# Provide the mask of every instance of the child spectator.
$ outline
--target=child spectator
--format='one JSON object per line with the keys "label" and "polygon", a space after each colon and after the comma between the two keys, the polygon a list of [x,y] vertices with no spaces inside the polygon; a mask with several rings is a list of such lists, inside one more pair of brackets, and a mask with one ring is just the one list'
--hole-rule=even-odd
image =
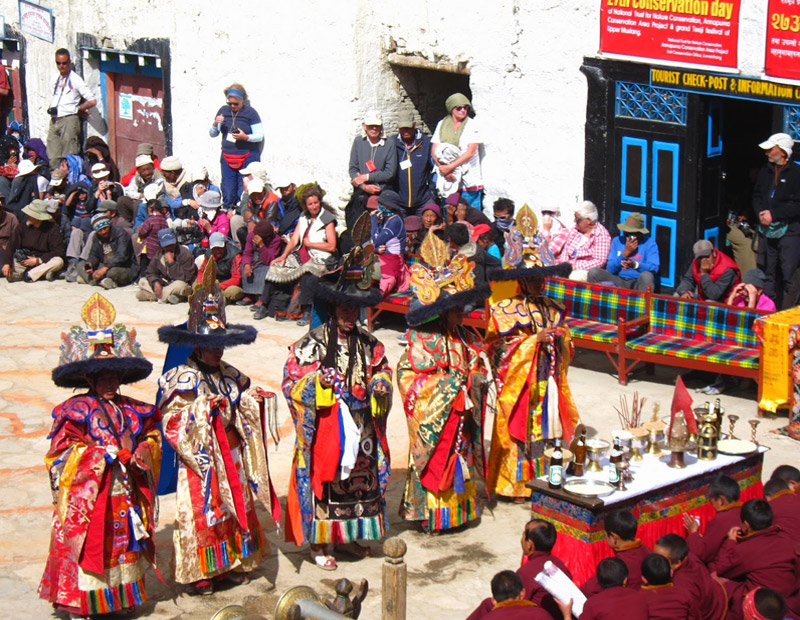
{"label": "child spectator", "polygon": [[764,294],[765,276],[763,272],[758,268],[747,270],[744,275],[741,282],[734,287],[726,301],[727,304],[731,305],[775,312],[777,308],[773,300],[768,297]]}
{"label": "child spectator", "polygon": [[647,608],[643,594],[639,591],[626,587],[628,580],[628,569],[626,564],[618,558],[605,558],[598,564],[596,573],[598,584],[601,590],[589,598],[585,604],[581,616],[581,620],[618,620],[620,616],[620,610],[625,609],[625,620],[647,620]]}
{"label": "child spectator", "polygon": [[156,199],[151,199],[146,202],[147,217],[138,230],[138,242],[142,245],[142,249],[139,259],[139,278],[144,277],[148,265],[151,260],[161,248],[158,236],[159,231],[168,227],[167,221],[163,214],[161,203]]}
{"label": "child spectator", "polygon": [[[650,549],[636,537],[638,526],[637,517],[630,511],[621,509],[610,513],[606,518],[604,524],[606,540],[614,555],[625,563],[628,569],[628,578],[627,587],[637,589],[642,586],[641,573],[641,562],[650,553]],[[600,587],[596,575],[585,582],[581,589],[587,597],[600,591]]]}
{"label": "child spectator", "polygon": [[688,591],[676,587],[672,581],[670,564],[668,560],[660,555],[654,553],[645,557],[641,566],[641,572],[643,584],[642,589],[648,612],[648,620],[674,620],[679,618],[683,620],[701,620],[698,603]]}
{"label": "child spectator", "polygon": [[741,519],[740,515],[741,505],[739,501],[740,491],[738,484],[733,478],[721,475],[709,485],[708,494],[708,501],[717,513],[706,525],[704,534],[699,534],[699,525],[693,516],[687,513],[684,514],[684,525],[689,533],[687,540],[690,551],[708,566],[713,562],[719,549],[731,528],[738,525]]}
{"label": "child spectator", "polygon": [[399,195],[391,190],[384,190],[378,198],[379,202],[377,209],[371,214],[371,237],[375,251],[379,259],[381,269],[380,290],[383,297],[397,291],[402,292],[408,288],[408,271],[405,265],[404,259],[406,236],[403,218],[398,214],[404,207]]}
{"label": "child spectator", "polygon": [[[270,263],[280,254],[283,244],[272,223],[263,219],[255,223],[252,231],[247,234],[242,257],[242,285],[245,295],[236,305],[249,305],[253,303],[252,298],[260,296],[265,286],[265,279],[268,272]],[[266,309],[260,299],[256,304],[255,312],[264,312],[263,316],[253,318],[264,318],[266,314]]]}
{"label": "child spectator", "polygon": [[499,248],[495,242],[496,238],[495,230],[490,226],[486,224],[479,224],[473,228],[473,236],[476,236],[476,241],[480,247],[484,249],[488,255],[493,257],[500,261],[502,260],[502,255]]}

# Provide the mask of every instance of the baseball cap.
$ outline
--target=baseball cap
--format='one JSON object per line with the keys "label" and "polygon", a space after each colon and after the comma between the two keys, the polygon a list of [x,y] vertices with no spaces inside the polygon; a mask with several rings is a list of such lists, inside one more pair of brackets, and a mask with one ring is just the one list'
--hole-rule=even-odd
{"label": "baseball cap", "polygon": [[165,171],[178,171],[184,169],[181,160],[175,155],[164,158],[161,162],[160,170]]}
{"label": "baseball cap", "polygon": [[167,246],[172,245],[177,243],[177,238],[175,233],[172,229],[168,228],[164,228],[158,231],[158,239],[159,243],[162,248]]}
{"label": "baseball cap", "polygon": [[762,270],[757,268],[753,268],[745,272],[742,279],[744,283],[752,285],[760,289],[764,289],[765,285],[765,281],[766,277]]}
{"label": "baseball cap", "polygon": [[787,157],[791,157],[794,144],[793,138],[789,135],[785,133],[777,133],[772,135],[765,141],[759,144],[759,147],[765,150],[771,149],[775,146],[777,146],[783,150],[787,155]]}
{"label": "baseball cap", "polygon": [[397,128],[411,128],[415,125],[415,121],[414,116],[411,112],[402,112],[398,115]]}
{"label": "baseball cap", "polygon": [[695,258],[700,258],[710,256],[710,255],[714,249],[714,247],[710,240],[703,239],[697,241],[693,246],[693,253]]}
{"label": "baseball cap", "polygon": [[93,165],[91,169],[91,174],[93,178],[98,179],[107,177],[110,173],[106,165],[103,163],[98,162]]}
{"label": "baseball cap", "polygon": [[377,110],[370,110],[365,113],[363,121],[364,124],[368,126],[373,125],[378,125],[382,126],[383,122],[381,113]]}
{"label": "baseball cap", "polygon": [[265,191],[265,186],[263,181],[258,178],[254,178],[247,186],[247,191],[249,195],[261,193]]}
{"label": "baseball cap", "polygon": [[227,242],[225,235],[220,232],[213,232],[209,237],[209,247],[213,249],[214,248],[223,248],[226,246]]}
{"label": "baseball cap", "polygon": [[103,200],[98,203],[98,211],[102,212],[113,211],[115,212],[119,210],[116,202],[112,200]]}
{"label": "baseball cap", "polygon": [[239,171],[241,175],[255,175],[264,174],[267,172],[266,167],[263,162],[257,161],[253,161]]}

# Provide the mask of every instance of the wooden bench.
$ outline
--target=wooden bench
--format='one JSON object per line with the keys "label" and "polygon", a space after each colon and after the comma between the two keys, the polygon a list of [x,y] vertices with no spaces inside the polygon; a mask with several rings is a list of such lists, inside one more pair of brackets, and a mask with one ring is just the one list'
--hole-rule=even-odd
{"label": "wooden bench", "polygon": [[644,331],[643,327],[633,321],[647,316],[648,308],[648,295],[643,292],[594,283],[575,281],[559,278],[547,279],[544,289],[544,295],[564,305],[572,341],[576,346],[604,352],[618,373],[620,383],[626,384],[619,366],[620,343],[626,339],[622,336],[631,336]]}
{"label": "wooden bench", "polygon": [[[619,380],[624,385],[631,370],[641,362],[669,365],[757,379],[760,365],[760,346],[753,328],[755,320],[769,312],[704,301],[688,300],[666,295],[648,294],[648,316],[620,323]],[[641,326],[646,330],[641,335],[627,336]]]}

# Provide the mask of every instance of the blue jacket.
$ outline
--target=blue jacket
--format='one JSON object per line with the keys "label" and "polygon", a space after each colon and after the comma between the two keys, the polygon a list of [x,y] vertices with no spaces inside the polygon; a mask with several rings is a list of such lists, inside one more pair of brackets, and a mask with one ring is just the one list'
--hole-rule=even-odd
{"label": "blue jacket", "polygon": [[644,236],[643,240],[638,247],[637,253],[630,258],[638,263],[638,269],[622,269],[621,262],[624,257],[622,253],[625,247],[625,235],[620,235],[613,238],[606,268],[611,273],[625,279],[637,279],[642,272],[649,271],[655,275],[659,274],[660,264],[659,251],[655,240],[649,235]]}
{"label": "blue jacket", "polygon": [[[396,177],[396,190],[408,211],[414,211],[433,199],[432,186],[432,177],[433,167],[431,157],[431,142],[430,138],[417,129],[413,144],[408,150],[399,133],[391,139],[396,149],[398,166]],[[411,166],[403,169],[405,161],[411,161]]]}

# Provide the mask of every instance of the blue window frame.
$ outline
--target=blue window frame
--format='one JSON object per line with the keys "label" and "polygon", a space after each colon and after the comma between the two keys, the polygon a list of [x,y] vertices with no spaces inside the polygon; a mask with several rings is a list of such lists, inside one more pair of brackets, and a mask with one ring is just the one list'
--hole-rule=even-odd
{"label": "blue window frame", "polygon": [[709,158],[722,155],[723,150],[722,127],[722,109],[719,102],[713,101],[709,103],[707,119],[707,149],[706,154]]}
{"label": "blue window frame", "polygon": [[712,242],[716,248],[720,248],[720,234],[719,227],[715,225],[715,227],[704,229],[703,234],[703,238]]}
{"label": "blue window frame", "polygon": [[639,206],[646,206],[647,155],[648,145],[647,140],[630,137],[622,137],[622,155],[620,199],[621,203]]}
{"label": "blue window frame", "polygon": [[[653,216],[650,229],[652,237],[655,239],[660,249],[668,246],[668,261],[665,263],[663,255],[660,255],[661,269],[661,276],[660,281],[663,287],[674,288],[676,280],[676,256],[677,234],[677,220],[658,216]],[[664,270],[665,264],[668,268],[665,274]]]}
{"label": "blue window frame", "polygon": [[659,209],[674,212],[678,211],[679,161],[679,144],[653,140],[652,189],[653,187],[652,206]]}

